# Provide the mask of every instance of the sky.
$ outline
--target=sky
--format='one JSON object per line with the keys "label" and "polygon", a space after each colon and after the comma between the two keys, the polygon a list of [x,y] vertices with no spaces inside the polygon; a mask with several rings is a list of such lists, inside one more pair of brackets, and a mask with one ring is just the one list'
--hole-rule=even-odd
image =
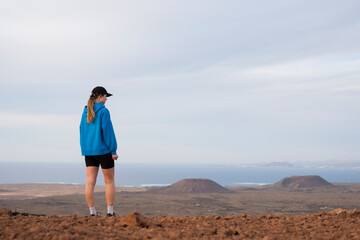
{"label": "sky", "polygon": [[79,125],[82,111],[94,86],[104,86],[113,96],[109,97],[106,106],[110,111],[118,144],[119,161],[129,163],[166,163],[233,164],[261,162],[308,162],[325,163],[360,162],[360,14],[360,2],[331,0],[257,1],[216,1],[208,0],[184,1],[153,0],[92,1],[46,0],[20,1],[2,1],[0,8],[0,81],[2,100],[0,112],[0,162],[46,162],[51,163],[83,161],[79,141]]}

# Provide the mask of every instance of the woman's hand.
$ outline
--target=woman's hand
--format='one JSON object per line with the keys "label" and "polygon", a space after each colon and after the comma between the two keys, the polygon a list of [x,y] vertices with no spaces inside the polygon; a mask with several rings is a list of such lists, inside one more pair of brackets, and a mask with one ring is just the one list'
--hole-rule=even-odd
{"label": "woman's hand", "polygon": [[119,159],[118,158],[118,155],[112,155],[112,159],[115,160]]}

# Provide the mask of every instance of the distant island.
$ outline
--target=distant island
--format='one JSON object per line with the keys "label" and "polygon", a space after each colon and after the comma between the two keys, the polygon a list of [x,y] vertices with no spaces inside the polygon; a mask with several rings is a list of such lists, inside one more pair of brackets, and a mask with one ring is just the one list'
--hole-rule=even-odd
{"label": "distant island", "polygon": [[350,162],[331,162],[333,161],[325,162],[319,162],[299,161],[295,162],[283,161],[274,161],[270,162],[247,162],[231,165],[230,164],[231,167],[250,168],[258,168],[256,167],[263,168],[309,168],[330,169],[360,169],[360,162],[356,161]]}

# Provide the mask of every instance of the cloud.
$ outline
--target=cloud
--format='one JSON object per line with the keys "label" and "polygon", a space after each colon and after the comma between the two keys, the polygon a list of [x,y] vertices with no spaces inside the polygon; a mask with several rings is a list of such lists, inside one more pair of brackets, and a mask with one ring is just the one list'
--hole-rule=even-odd
{"label": "cloud", "polygon": [[356,1],[338,5],[336,1],[311,3],[311,9],[308,2],[299,1],[286,4],[282,1],[271,3],[264,1],[254,3],[205,1],[194,2],[186,1],[182,3],[158,1],[151,3],[142,0],[140,5],[131,1],[110,1],[105,3],[82,1],[75,3],[71,1],[37,1],[31,4],[24,1],[21,5],[11,2],[4,5],[5,10],[0,18],[0,63],[4,66],[0,73],[2,79],[18,82],[30,82],[44,83],[50,79],[54,82],[72,82],[77,81],[83,83],[97,79],[119,79],[168,72],[176,72],[180,70],[201,68],[234,58],[238,61],[237,67],[241,68],[273,63],[284,62],[327,53],[356,51],[360,36],[358,32],[359,22],[352,11],[357,7]]}
{"label": "cloud", "polygon": [[[348,146],[352,154],[358,153],[353,148],[358,128],[359,112],[354,110],[359,106],[359,75],[360,53],[358,49],[360,20],[357,9],[360,5],[356,0],[343,3],[336,1],[274,1],[245,2],[241,1],[139,1],[39,1],[8,1],[1,6],[4,10],[0,16],[0,78],[4,103],[0,115],[3,130],[13,140],[0,139],[7,149],[15,149],[20,141],[24,149],[34,148],[34,154],[40,152],[35,148],[69,149],[69,160],[78,147],[78,127],[82,110],[93,87],[103,84],[114,96],[107,102],[121,145],[130,159],[133,154],[138,162],[147,157],[151,160],[171,158],[172,152],[178,155],[176,162],[193,154],[192,160],[204,161],[223,157],[232,161],[240,159],[292,158],[294,154],[308,157],[313,153],[320,159],[326,159],[332,154],[340,159],[344,149]],[[330,146],[333,151],[325,152]],[[315,154],[317,148],[323,149]]]}

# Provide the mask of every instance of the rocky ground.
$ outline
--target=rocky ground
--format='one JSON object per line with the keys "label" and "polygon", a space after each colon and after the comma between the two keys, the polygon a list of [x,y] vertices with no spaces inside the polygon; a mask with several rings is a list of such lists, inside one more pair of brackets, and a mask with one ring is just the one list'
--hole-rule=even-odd
{"label": "rocky ground", "polygon": [[0,209],[0,239],[225,239],[341,239],[360,239],[360,211],[338,209],[328,212],[322,212],[308,215],[288,216],[273,215],[257,216],[249,216],[245,214],[238,216],[225,217],[217,216],[175,217],[151,217],[147,218],[136,212],[131,213],[126,216],[112,217],[65,216],[42,216],[19,213],[6,209]]}

